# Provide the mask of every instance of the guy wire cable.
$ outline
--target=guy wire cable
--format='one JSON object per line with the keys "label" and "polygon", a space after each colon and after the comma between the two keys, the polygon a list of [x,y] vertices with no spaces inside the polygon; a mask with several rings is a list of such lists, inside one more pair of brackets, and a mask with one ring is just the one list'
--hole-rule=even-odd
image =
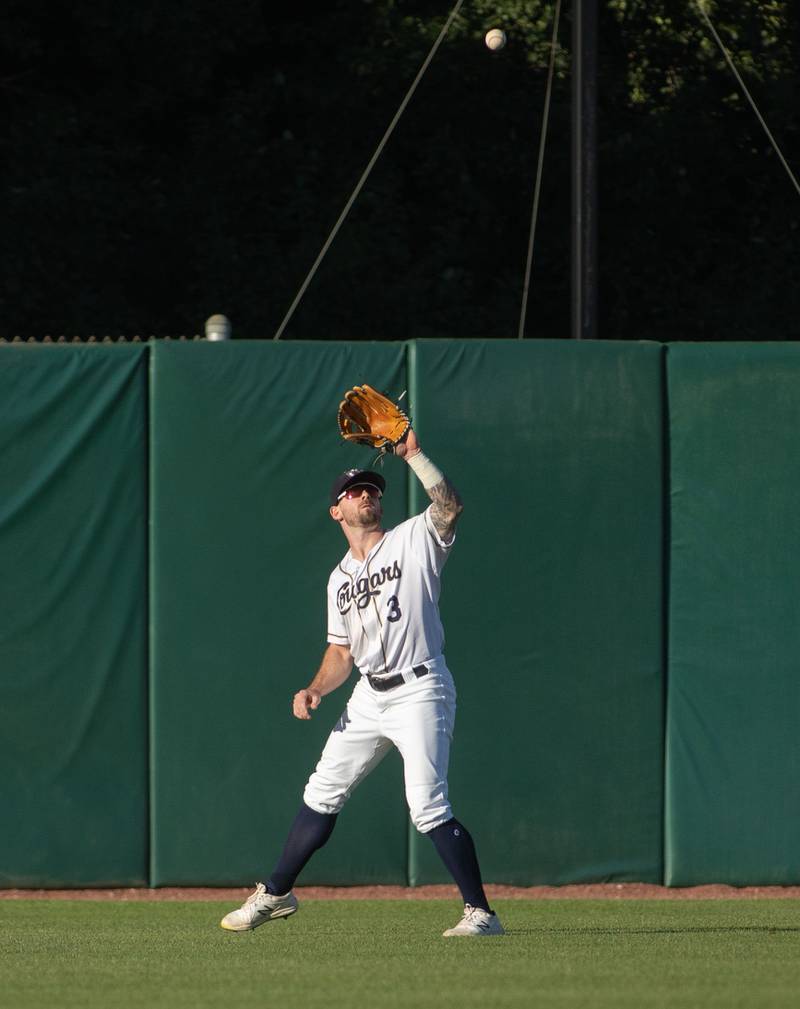
{"label": "guy wire cable", "polygon": [[552,89],[560,12],[561,0],[556,0],[554,12],[553,26],[542,127],[540,141],[528,246],[518,333],[518,339],[524,339],[524,332],[533,256],[534,242],[537,220],[543,165]]}
{"label": "guy wire cable", "polygon": [[392,120],[334,226],[273,338],[278,341],[315,274],[323,259],[384,148],[424,74],[463,4],[464,0],[457,0],[449,16]]}
{"label": "guy wire cable", "polygon": [[723,54],[731,70],[755,113],[776,153],[799,195],[800,195],[800,184],[789,166],[736,67],[730,55],[707,14],[703,0],[695,0],[695,5],[706,23],[716,42]]}

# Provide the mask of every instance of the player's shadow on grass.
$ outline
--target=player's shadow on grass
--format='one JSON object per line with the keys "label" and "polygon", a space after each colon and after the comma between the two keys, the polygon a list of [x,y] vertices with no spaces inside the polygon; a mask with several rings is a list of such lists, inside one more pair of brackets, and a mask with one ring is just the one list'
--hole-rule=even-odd
{"label": "player's shadow on grass", "polygon": [[781,933],[800,933],[800,926],[732,926],[703,926],[679,928],[629,928],[621,927],[561,928],[544,927],[538,928],[507,928],[506,933],[512,936],[516,935],[523,936],[555,934],[564,935],[648,935],[717,934],[750,933],[772,934]]}

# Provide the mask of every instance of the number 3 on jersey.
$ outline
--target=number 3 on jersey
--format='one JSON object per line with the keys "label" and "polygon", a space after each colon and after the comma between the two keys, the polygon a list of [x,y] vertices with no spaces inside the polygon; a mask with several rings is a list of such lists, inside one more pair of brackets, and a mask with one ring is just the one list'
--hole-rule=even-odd
{"label": "number 3 on jersey", "polygon": [[397,596],[393,595],[388,600],[389,611],[387,617],[388,621],[395,622],[401,618],[402,614]]}

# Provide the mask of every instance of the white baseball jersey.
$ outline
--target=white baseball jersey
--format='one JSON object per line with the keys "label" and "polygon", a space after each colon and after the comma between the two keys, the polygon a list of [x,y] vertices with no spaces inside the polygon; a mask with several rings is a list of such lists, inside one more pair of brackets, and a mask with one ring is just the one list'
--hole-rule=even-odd
{"label": "white baseball jersey", "polygon": [[441,572],[453,543],[445,544],[434,528],[429,509],[386,532],[363,561],[355,559],[350,550],[333,571],[328,581],[328,641],[334,644],[347,645],[361,673],[379,675],[404,671],[443,654],[444,635],[438,609]]}

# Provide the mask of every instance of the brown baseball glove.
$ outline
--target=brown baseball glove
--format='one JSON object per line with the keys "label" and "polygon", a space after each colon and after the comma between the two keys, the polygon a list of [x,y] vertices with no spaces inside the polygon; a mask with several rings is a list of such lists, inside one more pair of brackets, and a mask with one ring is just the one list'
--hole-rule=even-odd
{"label": "brown baseball glove", "polygon": [[383,452],[393,452],[395,447],[403,438],[410,427],[410,419],[397,404],[365,383],[348,391],[339,406],[338,415],[338,424],[341,436],[348,441],[366,445],[379,449]]}

